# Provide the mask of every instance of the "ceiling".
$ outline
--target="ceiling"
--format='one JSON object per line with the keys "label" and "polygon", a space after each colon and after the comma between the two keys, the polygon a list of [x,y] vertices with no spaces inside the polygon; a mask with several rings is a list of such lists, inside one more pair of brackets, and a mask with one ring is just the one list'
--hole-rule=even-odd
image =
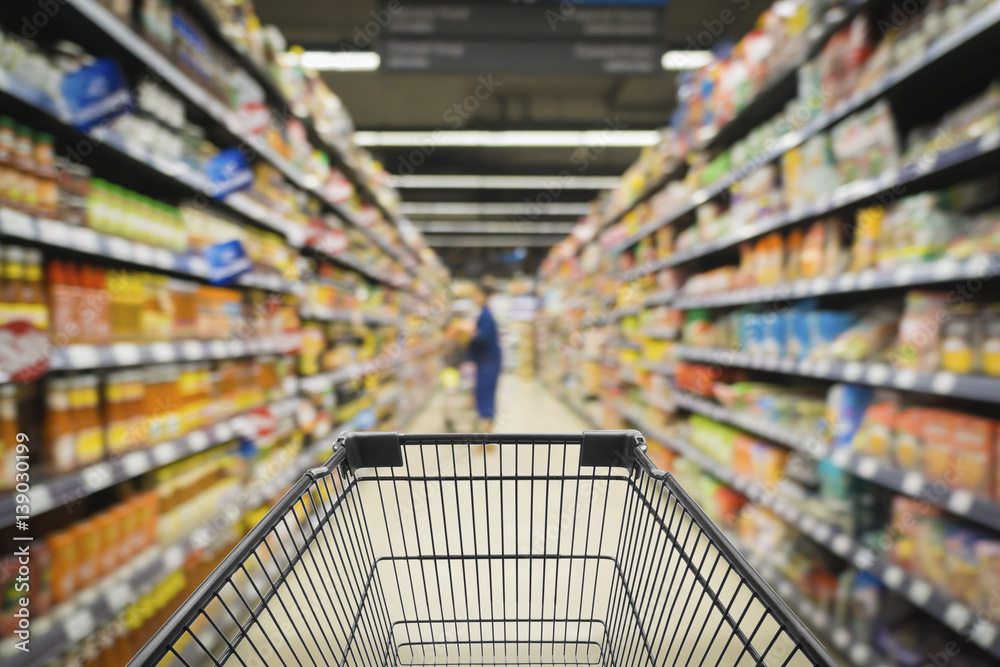
{"label": "ceiling", "polygon": [[[444,73],[384,71],[366,72],[324,72],[324,80],[343,100],[359,130],[537,130],[602,129],[610,125],[624,129],[655,129],[668,124],[677,89],[674,73],[659,69],[651,74],[540,74],[504,73],[502,63],[496,72]],[[569,168],[580,174],[571,148],[457,148],[429,145],[371,149],[391,174],[556,175]],[[384,17],[385,0],[254,0],[263,22],[278,26],[291,45],[301,45],[310,50],[338,50],[362,43],[356,36],[380,14]],[[751,28],[759,13],[771,4],[770,0],[677,0],[668,4],[652,35],[658,49],[690,48],[690,38],[705,37],[710,29],[721,34],[713,42],[734,41]],[[540,234],[524,240],[491,232],[481,245],[474,234],[428,233],[427,237],[455,273],[533,271],[546,249],[564,234]],[[537,199],[539,191],[402,189],[403,201],[525,202]],[[584,173],[589,176],[618,176],[638,157],[639,148],[610,148],[589,154]],[[489,77],[494,90],[473,105],[476,110],[457,116],[453,108],[475,94],[481,77]],[[510,216],[413,216],[413,222],[510,220]],[[560,202],[585,202],[597,195],[596,191],[564,190],[557,195]],[[572,215],[538,217],[540,223],[573,221]],[[406,5],[441,4],[427,0],[392,0]],[[548,64],[541,58],[537,69],[544,73]],[[525,252],[510,253],[510,247],[525,246]],[[534,42],[559,39],[541,34]],[[585,0],[563,0],[564,4],[580,4]],[[497,0],[493,4],[513,4]]]}

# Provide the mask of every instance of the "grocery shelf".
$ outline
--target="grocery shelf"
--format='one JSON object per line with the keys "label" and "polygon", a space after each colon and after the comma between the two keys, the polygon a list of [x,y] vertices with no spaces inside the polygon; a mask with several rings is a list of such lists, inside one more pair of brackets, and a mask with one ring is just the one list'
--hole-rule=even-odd
{"label": "grocery shelf", "polygon": [[839,467],[861,477],[897,492],[923,501],[941,508],[961,518],[1000,532],[1000,503],[977,496],[965,490],[951,489],[927,479],[919,472],[899,468],[888,462],[845,449],[838,449],[831,454],[829,460]]}
{"label": "grocery shelf", "polygon": [[637,333],[640,336],[651,339],[660,340],[672,340],[676,338],[678,333],[678,330],[674,328],[656,327],[651,327],[647,328],[639,329]]}
{"label": "grocery shelf", "polygon": [[[694,193],[690,202],[673,212],[652,221],[614,246],[609,252],[619,252],[633,245],[646,236],[690,213],[703,203],[717,196],[758,167],[770,162],[851,114],[863,108],[899,85],[916,77],[930,66],[959,51],[960,47],[974,40],[991,38],[993,28],[1000,26],[1000,7],[994,3],[986,7],[959,28],[936,41],[917,58],[894,69],[878,83],[843,100],[833,109],[820,115],[805,127],[781,137],[772,150],[731,171],[710,185]],[[811,217],[828,213],[884,191],[956,165],[961,161],[970,160],[995,151],[1000,138],[995,132],[967,145],[964,152],[948,157],[954,150],[946,151],[938,155],[934,165],[928,168],[920,164],[909,165],[901,171],[898,180],[862,197],[851,198],[846,192],[839,196],[844,199],[838,203],[838,196],[831,197],[831,204],[811,212]],[[971,148],[981,142],[983,150],[975,151]],[[756,234],[774,230],[769,228]],[[793,214],[789,218],[802,218]],[[796,220],[785,220],[789,224]]]}
{"label": "grocery shelf", "polygon": [[820,436],[796,432],[772,420],[730,410],[722,406],[689,393],[677,391],[675,395],[675,401],[680,408],[712,418],[717,421],[727,423],[762,436],[772,441],[794,450],[799,451],[813,459],[825,457],[827,450],[827,446]]}
{"label": "grocery shelf", "polygon": [[646,307],[658,306],[671,304],[677,296],[677,291],[672,289],[661,291],[651,294],[644,299],[643,305]]}
{"label": "grocery shelf", "polygon": [[[264,337],[205,340],[193,340],[142,344],[130,343],[116,343],[108,345],[92,345],[78,344],[55,347],[49,360],[48,371],[66,371],[120,368],[134,366],[189,361],[228,359],[270,354],[286,354],[298,347],[300,337],[296,334],[287,334],[279,337]],[[10,377],[0,373],[0,383],[10,383]]]}
{"label": "grocery shelf", "polygon": [[828,611],[813,603],[788,577],[769,562],[747,548],[737,536],[727,532],[727,539],[737,547],[747,560],[793,610],[802,619],[814,630],[825,636],[833,646],[842,652],[855,667],[889,667],[892,663],[870,644],[860,640],[845,626],[837,622]]}
{"label": "grocery shelf", "polygon": [[[816,54],[835,31],[867,4],[869,0],[852,0],[834,20],[823,27],[820,35],[813,39],[803,55],[771,80],[745,107],[724,125],[697,146],[697,151],[727,146],[746,134],[759,124],[780,111],[781,105],[774,102],[794,98],[797,71]],[[631,203],[609,217],[598,226],[598,231],[617,223],[637,206],[664,188],[668,183],[679,178],[686,170],[686,161],[680,158],[677,163],[666,169],[664,174],[647,185]],[[857,105],[836,109],[836,113],[824,114],[822,121],[819,117],[809,127],[810,133],[802,135],[795,144],[784,147],[769,157],[752,160],[755,166],[769,162],[850,113],[859,109],[870,100],[857,100]],[[668,223],[654,221],[614,246],[613,252],[617,252],[629,246]],[[745,175],[743,168],[724,177],[710,187],[711,197],[716,196]],[[886,92],[887,88],[872,93],[872,99]]]}
{"label": "grocery shelf", "polygon": [[642,349],[641,344],[624,338],[614,338],[607,341],[607,344],[613,347],[629,350],[637,351]]}
{"label": "grocery shelf", "polygon": [[[67,250],[93,257],[110,258],[116,261],[146,269],[160,270],[206,280],[209,274],[208,264],[201,256],[175,252],[95,231],[89,228],[76,226],[55,220],[30,216],[10,208],[0,207],[0,233],[9,238],[36,243],[42,246]],[[239,276],[235,284],[283,293],[291,293],[297,290],[297,284],[287,280],[277,273],[254,271]]]}
{"label": "grocery shelf", "polygon": [[648,390],[643,392],[642,399],[646,406],[650,406],[671,414],[675,412],[678,406],[675,401],[659,396],[651,395]]}
{"label": "grocery shelf", "polygon": [[[178,93],[192,104],[202,110],[220,126],[281,172],[290,182],[302,190],[313,193],[336,214],[361,229],[364,234],[388,252],[388,245],[371,230],[360,224],[339,205],[327,199],[309,179],[278,153],[260,137],[245,134],[236,115],[222,103],[193,81],[162,54],[95,0],[67,0],[78,12],[128,52],[141,64],[158,77],[163,79]],[[409,270],[413,269],[411,261],[403,264]],[[394,250],[389,253],[398,260],[399,256]]]}
{"label": "grocery shelf", "polygon": [[[111,620],[139,598],[141,593],[181,568],[188,559],[212,547],[220,534],[215,526],[233,524],[232,507],[227,507],[209,520],[198,526],[185,538],[170,546],[154,546],[90,588],[77,594],[73,601],[32,622],[32,638],[35,648],[29,653],[14,651],[12,656],[5,656],[5,667],[42,667]],[[290,464],[266,480],[258,479],[249,490],[236,487],[222,505],[229,506],[236,502],[244,513],[254,509],[295,481],[302,471],[313,465],[317,450],[313,450],[311,455],[304,451]]]}
{"label": "grocery shelf", "polygon": [[[375,269],[350,253],[345,251],[332,255],[322,255],[326,258],[345,267],[353,270],[366,276],[371,279],[391,287],[402,289],[412,289],[412,281],[394,276]],[[322,252],[314,248],[317,253]]]}
{"label": "grocery shelf", "polygon": [[907,264],[891,270],[880,270],[870,269],[854,273],[845,273],[836,278],[821,277],[767,286],[730,290],[722,293],[699,296],[681,296],[676,299],[675,306],[680,309],[721,307],[778,301],[786,301],[810,297],[898,288],[903,289],[916,286],[1000,276],[1000,256],[983,254],[960,260],[946,258],[931,262]]}
{"label": "grocery shelf", "polygon": [[[306,393],[321,393],[329,390],[337,385],[350,380],[360,378],[368,373],[384,371],[386,368],[378,368],[371,362],[358,362],[343,366],[333,371],[314,374],[300,378],[299,385]],[[429,344],[400,352],[388,367],[395,367],[405,364],[421,356],[439,350],[436,346]]]}
{"label": "grocery shelf", "polygon": [[34,217],[6,207],[0,207],[0,233],[9,238],[38,243],[44,246],[60,248],[97,257],[103,257],[147,268],[160,269],[204,279],[208,276],[208,264],[201,256],[178,253],[118,237],[100,233],[86,227],[79,227],[55,220]]}
{"label": "grocery shelf", "polygon": [[[689,249],[676,252],[669,257],[651,262],[622,273],[623,277],[649,274],[665,268],[673,267],[735,247],[743,242],[759,236],[833,213],[845,208],[874,200],[880,195],[885,195],[916,185],[933,177],[943,177],[959,167],[964,168],[984,160],[992,161],[1000,156],[1000,130],[995,130],[977,139],[937,153],[933,160],[909,162],[896,172],[886,171],[878,178],[854,181],[840,186],[827,196],[818,198],[812,203],[761,219],[733,233]],[[700,203],[692,205],[681,214],[673,216],[658,227],[678,219],[685,213],[694,210]],[[621,251],[627,246],[616,248]]]}
{"label": "grocery shelf", "polygon": [[782,71],[772,76],[770,81],[759,91],[749,103],[724,125],[709,137],[702,140],[698,150],[719,149],[728,146],[760,124],[781,111],[785,102],[795,97],[798,70],[819,53],[831,36],[867,5],[871,0],[849,0],[824,17],[822,22],[810,27],[813,34],[801,55]]}
{"label": "grocery shelf", "polygon": [[672,376],[674,373],[674,367],[672,362],[659,362],[643,359],[637,360],[637,365],[646,370],[665,376]]}
{"label": "grocery shelf", "polygon": [[49,363],[49,371],[61,371],[119,367],[185,361],[196,361],[208,359],[227,359],[268,354],[283,354],[298,348],[300,335],[288,334],[279,337],[249,338],[243,339],[235,336],[229,339],[205,340],[193,340],[144,344],[122,343],[101,346],[89,345],[73,345],[57,348]]}
{"label": "grocery shelf", "polygon": [[633,316],[638,314],[642,311],[643,307],[642,305],[632,305],[630,306],[623,306],[618,308],[611,313],[609,317],[610,320],[615,321],[627,317]]}
{"label": "grocery shelf", "polygon": [[355,363],[344,366],[333,371],[301,377],[299,383],[301,388],[308,393],[321,393],[329,390],[339,384],[360,376],[363,366],[359,363]]}
{"label": "grocery shelf", "polygon": [[[609,216],[599,224],[597,229],[598,233],[602,230],[618,222],[638,206],[661,190],[670,182],[677,179],[687,168],[686,162],[682,159],[678,159],[675,163],[665,169],[663,174],[645,186],[641,192],[628,204]],[[578,253],[582,246],[577,249]]]}
{"label": "grocery shelf", "polygon": [[311,307],[301,307],[300,314],[304,319],[334,322],[362,323],[366,324],[391,326],[400,324],[403,318],[395,315],[377,315],[373,313],[366,313],[345,309]]}
{"label": "grocery shelf", "polygon": [[[264,69],[243,49],[225,34],[216,17],[211,14],[202,2],[195,0],[186,4],[186,8],[199,18],[202,25],[207,28],[215,42],[224,46],[237,59],[239,66],[263,87],[267,95],[285,111],[291,111],[306,130],[310,143],[330,156],[339,170],[355,187],[364,199],[377,207],[386,219],[396,223],[395,218],[382,204],[376,192],[372,191],[349,160],[346,153],[334,142],[330,141],[319,132],[311,115],[300,113],[285,95],[272,75]],[[410,270],[415,270],[417,254],[406,244],[411,255],[401,254],[374,234],[369,234],[371,239]],[[358,227],[363,228],[350,213],[332,202],[328,202],[338,216]]]}
{"label": "grocery shelf", "polygon": [[181,567],[186,559],[201,547],[191,538],[169,548],[154,546],[93,586],[85,598],[67,604],[61,611],[59,619],[53,618],[54,612],[32,621],[32,649],[29,653],[11,649],[10,654],[4,656],[4,666],[9,667],[41,667],[54,661],[65,651],[78,643],[123,611],[139,597],[139,591],[145,590],[153,582],[159,582]]}
{"label": "grocery shelf", "polygon": [[641,417],[624,407],[623,412],[646,436],[662,443],[750,499],[756,505],[766,507],[821,546],[865,571],[879,578],[887,587],[904,596],[915,606],[943,623],[996,657],[1000,657],[1000,626],[990,620],[981,619],[965,604],[944,591],[888,562],[885,554],[879,555],[861,545],[850,535],[800,509],[800,504],[766,491],[766,485],[737,475],[728,467],[712,459],[683,440],[660,432],[644,423]]}
{"label": "grocery shelf", "polygon": [[[234,416],[228,417],[212,425],[197,429],[176,439],[119,455],[72,472],[53,475],[32,481],[31,490],[31,515],[38,515],[57,507],[73,503],[86,496],[157,469],[231,440],[252,427],[247,416],[262,407],[270,407],[275,420],[280,420],[294,415],[299,402],[298,397],[289,397],[271,404],[250,408]],[[0,494],[0,529],[13,525],[15,518],[15,493]],[[266,438],[270,440],[289,434],[290,430],[286,429]]]}
{"label": "grocery shelf", "polygon": [[[961,518],[1000,532],[1000,504],[987,498],[978,497],[966,490],[949,488],[926,479],[920,472],[901,469],[886,461],[846,449],[837,449],[828,455],[829,461],[840,468],[906,496],[916,498],[945,510]],[[675,398],[677,405],[685,409],[743,429],[772,441],[800,451],[813,458],[827,457],[827,447],[819,436],[799,433],[770,420],[740,413],[685,392],[678,392]]]}
{"label": "grocery shelf", "polygon": [[993,404],[1000,403],[1000,378],[986,376],[957,374],[945,371],[921,373],[906,369],[896,369],[885,363],[849,362],[831,360],[809,361],[798,361],[772,358],[715,348],[700,348],[688,346],[675,346],[673,350],[676,359],[758,370],[788,375],[890,388],[945,397],[969,399]]}
{"label": "grocery shelf", "polygon": [[[181,186],[195,194],[212,198],[208,180],[202,172],[193,169],[186,163],[169,160],[157,154],[145,151],[139,146],[109,132],[99,133],[95,131],[85,135],[94,140],[96,149],[102,147],[133,168],[141,169],[144,173],[162,178],[163,182]],[[251,199],[242,193],[235,193],[223,199],[212,201],[217,205],[245,217],[259,226],[284,235],[292,246],[299,247],[302,243],[296,225],[288,222]],[[58,129],[61,133],[79,135],[78,131],[63,118],[56,109],[48,107],[28,90],[21,88],[0,70],[0,92],[33,108],[48,117],[44,120],[53,129]]]}

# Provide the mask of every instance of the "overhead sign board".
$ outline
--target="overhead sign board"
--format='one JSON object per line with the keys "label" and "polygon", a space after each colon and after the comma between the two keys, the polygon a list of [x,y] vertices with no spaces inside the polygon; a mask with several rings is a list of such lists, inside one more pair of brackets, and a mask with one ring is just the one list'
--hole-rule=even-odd
{"label": "overhead sign board", "polygon": [[457,73],[526,74],[654,74],[659,72],[663,46],[656,43],[584,40],[519,42],[515,41],[440,39],[409,39],[387,38],[378,40],[376,46],[381,58],[381,69],[393,71],[424,71]]}
{"label": "overhead sign board", "polygon": [[664,2],[612,3],[597,3],[574,0],[527,4],[475,2],[459,3],[424,2],[408,0],[383,0],[377,13],[381,17],[385,35],[398,36],[486,38],[512,37],[521,39],[537,37],[554,38],[620,38],[624,37],[655,38],[659,36],[662,23]]}

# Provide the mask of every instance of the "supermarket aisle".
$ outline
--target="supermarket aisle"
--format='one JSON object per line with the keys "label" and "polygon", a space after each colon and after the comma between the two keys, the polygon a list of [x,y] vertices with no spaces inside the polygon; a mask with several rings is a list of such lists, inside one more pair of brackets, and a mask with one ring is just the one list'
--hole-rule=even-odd
{"label": "supermarket aisle", "polygon": [[[499,432],[537,432],[541,433],[562,432],[578,432],[591,428],[551,393],[536,379],[525,379],[515,375],[503,374],[498,389],[498,414],[495,428]],[[444,428],[444,396],[439,392],[429,402],[427,406],[410,424],[407,433],[433,433],[442,432]]]}

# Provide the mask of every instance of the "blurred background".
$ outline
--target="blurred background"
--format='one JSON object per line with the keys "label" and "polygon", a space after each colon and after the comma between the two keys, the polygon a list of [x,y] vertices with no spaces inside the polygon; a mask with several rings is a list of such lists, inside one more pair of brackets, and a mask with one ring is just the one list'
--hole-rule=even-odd
{"label": "blurred background", "polygon": [[[0,5],[0,659],[6,665],[123,665],[305,470],[327,459],[336,433],[353,430],[557,432],[638,427],[659,467],[671,471],[841,664],[859,667],[982,666],[1000,664],[1000,297],[994,278],[1000,271],[1000,4],[986,0],[590,0],[538,1],[16,0]],[[17,547],[31,537],[30,601],[23,604]],[[30,612],[30,653],[23,646],[25,606]]]}

